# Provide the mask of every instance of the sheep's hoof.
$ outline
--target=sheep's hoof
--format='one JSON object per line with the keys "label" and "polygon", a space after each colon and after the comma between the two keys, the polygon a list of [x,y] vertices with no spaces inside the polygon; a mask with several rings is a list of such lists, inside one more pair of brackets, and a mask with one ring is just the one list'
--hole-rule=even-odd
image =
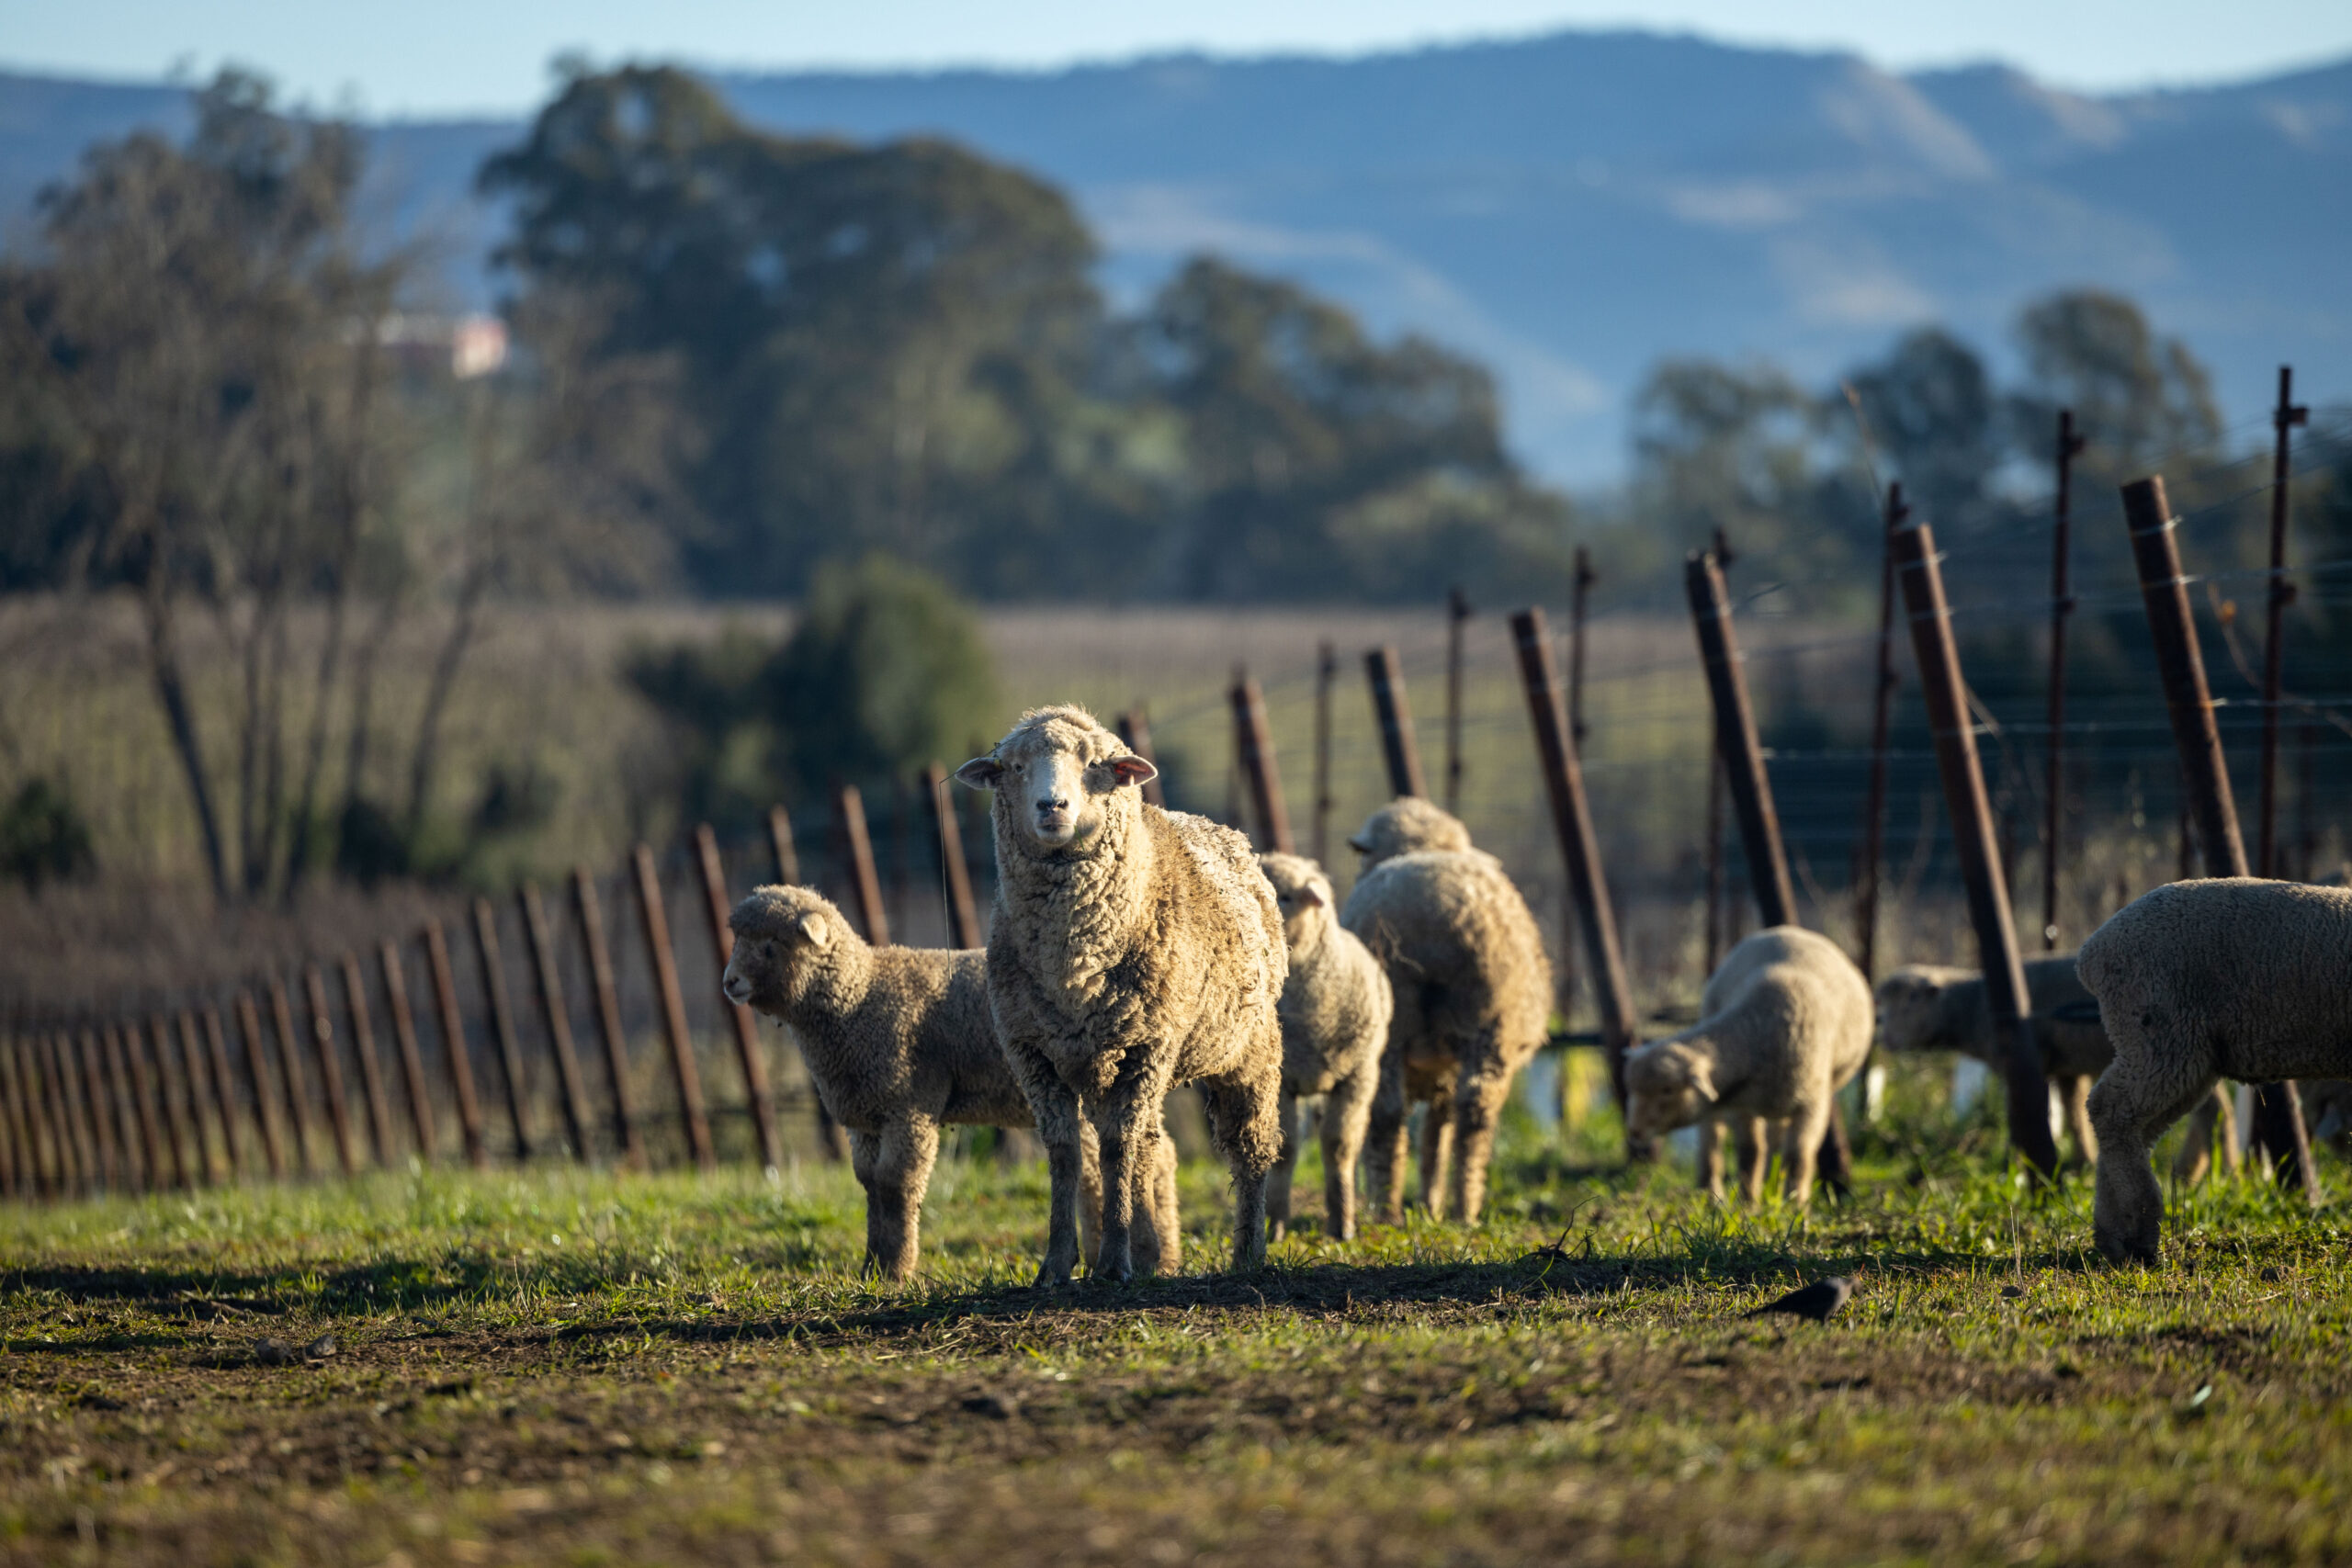
{"label": "sheep's hoof", "polygon": [[2094,1239],[2098,1249],[2109,1262],[2120,1265],[2135,1263],[2155,1267],[2161,1260],[2160,1242],[2156,1238],[2143,1235],[2125,1235],[2119,1231],[2095,1225]]}

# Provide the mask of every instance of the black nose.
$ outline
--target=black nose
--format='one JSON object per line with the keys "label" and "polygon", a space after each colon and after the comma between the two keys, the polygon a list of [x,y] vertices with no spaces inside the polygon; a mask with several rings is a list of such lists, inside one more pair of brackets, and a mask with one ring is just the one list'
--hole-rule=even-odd
{"label": "black nose", "polygon": [[1048,799],[1042,799],[1037,802],[1037,808],[1041,813],[1050,811],[1068,809],[1069,802],[1066,798],[1057,797]]}

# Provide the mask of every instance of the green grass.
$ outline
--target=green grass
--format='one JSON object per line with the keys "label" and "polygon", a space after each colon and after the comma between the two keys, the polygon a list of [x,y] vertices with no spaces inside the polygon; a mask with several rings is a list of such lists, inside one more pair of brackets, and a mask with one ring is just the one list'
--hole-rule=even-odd
{"label": "green grass", "polygon": [[[1222,1174],[1186,1168],[1186,1275],[1124,1289],[1028,1290],[1044,1220],[1041,1172],[951,1160],[933,1188],[921,1280],[892,1291],[859,1280],[860,1199],[839,1168],[633,1178],[553,1168],[484,1177],[449,1172],[0,1213],[0,1561],[173,1563],[1266,1562],[2341,1562],[2352,1555],[2352,1289],[2341,1207],[2309,1215],[2252,1181],[2177,1195],[2161,1269],[2109,1269],[2090,1255],[2086,1187],[2036,1200],[2004,1172],[1984,1121],[1956,1129],[1900,1095],[1847,1204],[1721,1212],[1690,1194],[1683,1172],[1609,1169],[1606,1116],[1563,1147],[1519,1119],[1506,1131],[1494,1216],[1479,1230],[1419,1222],[1334,1245],[1309,1216],[1260,1276],[1224,1276]],[[1860,1269],[1860,1292],[1830,1325],[1767,1326],[1739,1314],[1790,1285]],[[271,1365],[255,1345],[337,1340],[316,1360]]]}

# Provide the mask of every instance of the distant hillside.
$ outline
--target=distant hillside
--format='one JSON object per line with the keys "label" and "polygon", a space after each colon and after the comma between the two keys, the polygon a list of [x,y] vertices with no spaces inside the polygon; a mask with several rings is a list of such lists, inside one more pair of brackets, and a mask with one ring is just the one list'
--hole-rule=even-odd
{"label": "distant hillside", "polygon": [[[1999,65],[1894,76],[1852,56],[1747,49],[1645,33],[1566,33],[1539,39],[1342,60],[1169,58],[1057,72],[719,76],[739,110],[761,124],[871,138],[921,131],[945,133],[1066,184],[1104,236],[1109,286],[1130,297],[1197,248],[1292,275],[1348,301],[1384,331],[1413,326],[1487,359],[1506,380],[1516,441],[1542,470],[1577,482],[1608,479],[1622,466],[1627,395],[1660,355],[1767,355],[1823,378],[1917,321],[1939,318],[1997,351],[2019,303],[2054,287],[2095,281],[2132,292],[2214,365],[2233,421],[2259,411],[2278,361],[2291,358],[2314,396],[2352,397],[2352,62],[2235,86],[2100,98],[2059,93]],[[457,289],[480,299],[488,288],[476,265],[496,225],[467,195],[471,168],[514,125],[398,122],[379,127],[380,207],[388,224],[446,235]],[[0,76],[0,206],[15,212],[91,138],[185,115],[173,91]]]}

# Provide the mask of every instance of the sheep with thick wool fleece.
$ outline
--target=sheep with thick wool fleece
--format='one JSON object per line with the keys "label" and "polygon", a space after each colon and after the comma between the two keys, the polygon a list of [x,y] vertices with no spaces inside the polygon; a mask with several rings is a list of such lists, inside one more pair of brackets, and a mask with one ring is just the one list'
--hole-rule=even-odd
{"label": "sheep with thick wool fleece", "polygon": [[1498,1119],[1516,1074],[1546,1041],[1553,1000],[1551,971],[1542,935],[1522,897],[1493,856],[1473,850],[1409,852],[1378,863],[1359,877],[1340,919],[1378,957],[1391,982],[1394,1008],[1366,1143],[1368,1176],[1379,1213],[1392,1224],[1402,1218],[1406,1118],[1412,1103],[1426,1103],[1420,1154],[1421,1201],[1432,1214],[1444,1213],[1450,1182],[1453,1212],[1468,1224],[1481,1213]]}
{"label": "sheep with thick wool fleece", "polygon": [[1081,1119],[1098,1133],[1104,1199],[1097,1273],[1127,1279],[1132,1168],[1153,1158],[1165,1095],[1182,1083],[1199,1086],[1214,1146],[1226,1157],[1235,1183],[1234,1267],[1250,1269],[1263,1263],[1265,1177],[1280,1156],[1278,1111],[1283,1057],[1277,1007],[1288,967],[1281,919],[1246,837],[1205,819],[1146,804],[1138,787],[1157,771],[1081,707],[1059,706],[1027,712],[990,753],[957,770],[965,784],[995,790],[991,818],[1000,879],[988,945],[987,986],[997,1032],[1047,1147],[1053,1201],[1040,1285],[1066,1282],[1079,1257],[1076,1224]]}
{"label": "sheep with thick wool fleece", "polygon": [[[911,1277],[918,1259],[920,1211],[936,1156],[942,1124],[1030,1128],[1035,1117],[996,1038],[987,998],[983,952],[871,946],[828,899],[805,886],[761,886],[737,905],[729,918],[734,944],[721,981],[726,997],[792,1029],[820,1100],[849,1134],[854,1170],[868,1200],[865,1269],[897,1281]],[[1145,1168],[1136,1247],[1148,1266],[1171,1274],[1178,1268],[1180,1245],[1172,1144],[1161,1137],[1159,1156]],[[1091,1144],[1083,1151],[1090,1227],[1099,1203]]]}
{"label": "sheep with thick wool fleece", "polygon": [[1854,962],[1830,940],[1801,928],[1779,925],[1751,935],[1732,948],[1703,990],[1701,1021],[1689,1030],[1629,1052],[1623,1061],[1630,1131],[1656,1138],[1682,1126],[1720,1118],[1731,1120],[1739,1141],[1744,1190],[1751,1202],[1760,1200],[1765,1171],[1765,1122],[1787,1119],[1782,1148],[1786,1193],[1800,1205],[1809,1200],[1819,1146],[1828,1126],[1836,1091],[1860,1070],[1870,1054],[1874,1024],[1871,989]]}
{"label": "sheep with thick wool fleece", "polygon": [[1281,1100],[1282,1155],[1268,1184],[1269,1240],[1281,1240],[1290,1220],[1293,1179],[1299,1149],[1298,1100],[1324,1096],[1320,1132],[1325,1179],[1325,1235],[1342,1241],[1355,1235],[1355,1165],[1363,1147],[1393,1009],[1390,981],[1381,965],[1355,935],[1339,924],[1330,881],[1315,861],[1291,854],[1267,853],[1260,861],[1283,922],[1290,966],[1278,1008],[1284,1053]]}
{"label": "sheep with thick wool fleece", "polygon": [[2154,1140],[2225,1077],[2249,1083],[2352,1077],[2352,891],[2247,878],[2177,882],[2142,895],[2094,931],[2077,954],[2078,974],[2096,998],[2116,1056],[2091,1091],[2088,1110],[2103,1150],[2096,1179],[2094,1240],[2110,1260],[2154,1262],[2160,1255],[2163,1195],[2149,1162]]}
{"label": "sheep with thick wool fleece", "polygon": [[1469,852],[1475,848],[1464,823],[1434,804],[1419,796],[1401,795],[1373,812],[1348,842],[1359,854],[1359,875],[1400,854],[1422,852]]}

